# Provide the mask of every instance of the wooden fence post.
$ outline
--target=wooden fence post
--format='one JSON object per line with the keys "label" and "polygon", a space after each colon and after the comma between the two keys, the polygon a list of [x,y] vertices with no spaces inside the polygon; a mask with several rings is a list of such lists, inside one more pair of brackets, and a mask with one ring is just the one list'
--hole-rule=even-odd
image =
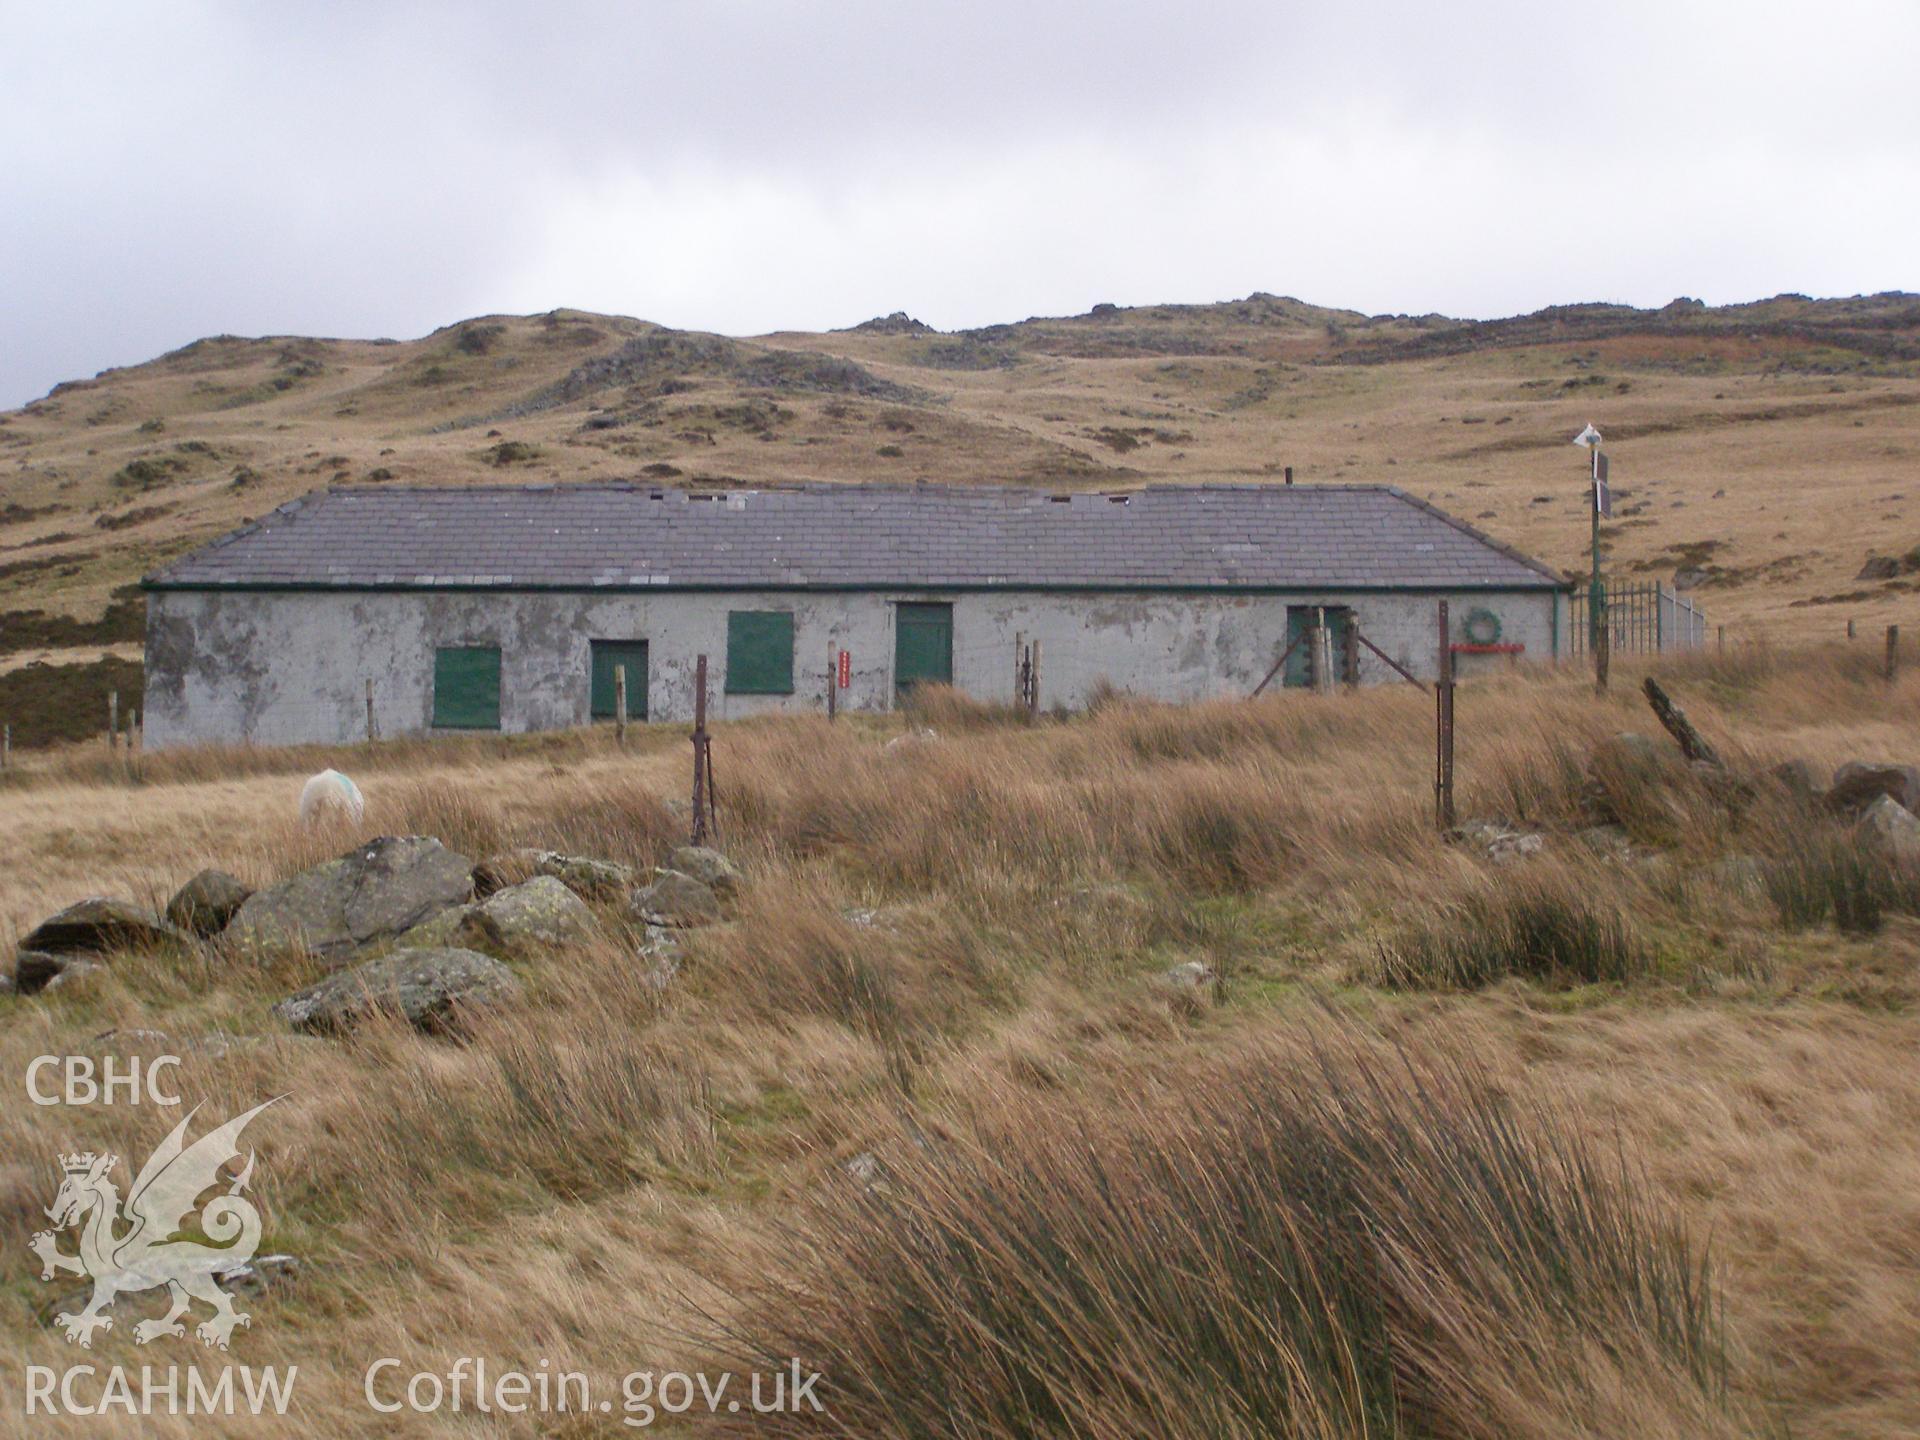
{"label": "wooden fence post", "polygon": [[130,710],[126,730],[126,744],[129,755],[133,753],[140,728],[140,713],[137,708]]}
{"label": "wooden fence post", "polygon": [[695,714],[692,740],[694,751],[692,792],[691,842],[695,845],[705,845],[708,833],[709,780],[709,749],[706,728],[707,693],[707,656],[702,654],[697,657],[695,687]]}
{"label": "wooden fence post", "polygon": [[1890,624],[1886,629],[1885,652],[1885,681],[1891,685],[1896,679],[1898,662],[1898,644],[1899,628],[1897,624]]}
{"label": "wooden fence post", "polygon": [[364,683],[365,729],[366,741],[370,744],[376,740],[377,734],[374,705],[373,681],[369,676]]}
{"label": "wooden fence post", "polygon": [[1846,638],[1850,641],[1854,640],[1856,636],[1855,619],[1849,618],[1846,623]]}
{"label": "wooden fence post", "polygon": [[10,757],[11,747],[11,726],[9,722],[0,728],[0,769],[9,768],[11,761]]}
{"label": "wooden fence post", "polygon": [[623,663],[614,666],[615,702],[615,727],[617,744],[624,747],[627,736],[628,704],[627,697],[626,668]]}
{"label": "wooden fence post", "polygon": [[1451,832],[1455,823],[1454,796],[1454,673],[1448,602],[1438,601],[1439,662],[1436,689],[1436,763],[1435,776],[1436,824],[1443,834]]}
{"label": "wooden fence post", "polygon": [[1027,710],[1030,721],[1037,719],[1040,707],[1041,679],[1041,642],[1036,638],[1031,644],[1028,680]]}
{"label": "wooden fence post", "polygon": [[1725,625],[1721,624],[1716,627],[1717,648],[1719,653],[1724,654],[1725,650]]}
{"label": "wooden fence post", "polygon": [[109,723],[108,727],[110,750],[118,750],[119,706],[118,691],[114,690],[109,693]]}
{"label": "wooden fence post", "polygon": [[1349,688],[1357,688],[1360,680],[1360,636],[1357,618],[1349,611],[1346,627],[1343,633],[1343,659],[1344,681]]}
{"label": "wooden fence post", "polygon": [[837,706],[838,672],[836,647],[829,641],[828,664],[826,670],[826,709],[827,717],[831,723],[837,719]]}

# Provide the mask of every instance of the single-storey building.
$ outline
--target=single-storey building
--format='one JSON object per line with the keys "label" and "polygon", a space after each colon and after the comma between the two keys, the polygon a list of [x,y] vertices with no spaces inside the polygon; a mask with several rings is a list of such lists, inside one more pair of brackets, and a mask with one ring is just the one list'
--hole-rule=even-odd
{"label": "single-storey building", "polygon": [[[1040,642],[1040,703],[1076,707],[1104,687],[1171,700],[1250,693],[1286,654],[1276,686],[1311,684],[1329,663],[1362,684],[1437,672],[1436,600],[1449,599],[1457,643],[1532,659],[1560,654],[1567,586],[1556,572],[1396,488],[1354,485],[1153,486],[1126,493],[1056,494],[1003,487],[813,485],[693,492],[634,483],[459,488],[331,488],[295,501],[147,578],[146,744],[348,742],[367,735],[369,705],[381,736],[477,730],[516,732],[583,725],[613,713],[615,667],[624,667],[632,717],[688,721],[697,656],[708,656],[710,712],[720,718],[824,708],[830,671],[844,670],[840,709],[887,710],[916,682],[945,681],[982,700],[1013,701],[1020,653]],[[1294,644],[1319,621],[1332,643]]]}

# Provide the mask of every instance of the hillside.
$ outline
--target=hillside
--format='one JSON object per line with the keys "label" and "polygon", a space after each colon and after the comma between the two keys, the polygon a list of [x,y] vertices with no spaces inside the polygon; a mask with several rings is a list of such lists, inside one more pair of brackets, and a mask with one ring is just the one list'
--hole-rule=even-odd
{"label": "hillside", "polygon": [[1565,442],[1590,419],[1608,435],[1620,507],[1607,532],[1617,574],[1691,581],[1711,617],[1738,634],[1800,639],[1893,620],[1917,583],[1905,558],[1859,579],[1870,555],[1906,557],[1920,545],[1912,468],[1920,447],[1920,297],[1898,294],[1839,301],[1786,297],[1735,307],[1569,305],[1496,322],[1356,314],[1258,293],[1240,302],[1119,308],[941,334],[901,314],[829,333],[733,339],[580,312],[470,319],[414,341],[213,337],[145,363],[66,384],[0,421],[0,674],[30,662],[136,655],[141,605],[125,587],[158,562],[318,485],[643,477],[691,487],[815,479],[1019,483],[1075,488],[1268,479],[1387,481],[1432,499],[1553,563],[1584,570],[1587,532],[1580,456]]}

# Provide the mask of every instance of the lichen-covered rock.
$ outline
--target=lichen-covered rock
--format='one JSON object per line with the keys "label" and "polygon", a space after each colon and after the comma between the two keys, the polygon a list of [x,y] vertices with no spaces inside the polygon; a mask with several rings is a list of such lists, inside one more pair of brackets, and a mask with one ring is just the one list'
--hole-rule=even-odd
{"label": "lichen-covered rock", "polygon": [[389,837],[375,839],[338,858],[249,896],[228,926],[224,938],[244,948],[263,950],[303,948],[324,956],[340,956],[364,945],[401,935],[442,910],[468,902],[473,891],[472,862],[429,837]]}
{"label": "lichen-covered rock", "polygon": [[630,909],[648,925],[686,928],[710,922],[719,916],[718,900],[711,888],[693,877],[671,870],[660,870],[652,884],[634,892],[630,898]]}
{"label": "lichen-covered rock", "polygon": [[524,993],[519,979],[500,961],[471,950],[456,948],[405,949],[331,975],[277,1003],[272,1012],[298,1031],[343,1033],[378,1012],[396,1013],[417,1028],[430,1033],[458,1031],[469,1013],[514,1002]]}
{"label": "lichen-covered rock", "polygon": [[669,857],[666,868],[700,881],[720,896],[729,896],[737,892],[742,878],[740,870],[726,855],[708,847],[687,845],[676,848]]}
{"label": "lichen-covered rock", "polygon": [[210,868],[201,870],[177,891],[166,906],[166,917],[169,922],[198,936],[209,937],[222,931],[253,892],[242,882],[227,872]]}
{"label": "lichen-covered rock", "polygon": [[494,943],[511,951],[534,950],[578,943],[591,938],[597,928],[594,914],[576,893],[560,880],[548,875],[541,875],[498,891],[466,913],[461,928],[467,932],[476,929]]}
{"label": "lichen-covered rock", "polygon": [[536,848],[524,848],[490,858],[474,868],[475,894],[482,898],[532,877],[544,875],[557,880],[585,900],[614,901],[630,891],[638,878],[632,867],[591,857],[570,855]]}

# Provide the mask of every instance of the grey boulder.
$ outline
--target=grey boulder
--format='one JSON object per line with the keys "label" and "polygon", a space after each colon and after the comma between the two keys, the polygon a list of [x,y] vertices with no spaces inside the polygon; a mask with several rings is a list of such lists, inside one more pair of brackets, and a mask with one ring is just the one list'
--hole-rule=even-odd
{"label": "grey boulder", "polygon": [[411,947],[336,973],[275,1004],[273,1013],[297,1030],[324,1033],[346,1032],[377,1012],[396,1013],[418,1029],[431,1033],[459,1032],[467,1014],[516,1001],[524,991],[519,980],[502,962],[471,950],[455,948],[419,949]]}
{"label": "grey boulder", "polygon": [[1920,820],[1904,806],[1883,794],[1873,801],[1859,821],[1859,832],[1865,842],[1894,859],[1908,862],[1920,860]]}
{"label": "grey boulder", "polygon": [[468,911],[461,927],[468,933],[477,933],[509,951],[558,947],[590,939],[597,928],[593,913],[574,891],[560,880],[548,875],[538,875],[529,880],[498,891]]}
{"label": "grey boulder", "polygon": [[709,847],[686,845],[675,849],[668,858],[666,868],[699,881],[707,886],[717,895],[728,896],[737,892],[742,879],[740,870],[726,855]]}
{"label": "grey boulder", "polygon": [[468,902],[473,891],[472,862],[429,837],[388,837],[375,839],[336,859],[298,874],[247,899],[229,925],[224,937],[240,946],[258,950],[304,948],[318,955],[334,956],[402,934],[438,912]]}
{"label": "grey boulder", "polygon": [[253,892],[249,887],[227,872],[209,868],[199,872],[183,885],[170,900],[166,909],[166,920],[182,929],[202,937],[209,937],[223,930]]}
{"label": "grey boulder", "polygon": [[684,928],[703,924],[718,918],[719,908],[717,897],[708,885],[692,877],[673,870],[661,870],[652,884],[634,892],[630,899],[630,907],[639,918],[649,925]]}

